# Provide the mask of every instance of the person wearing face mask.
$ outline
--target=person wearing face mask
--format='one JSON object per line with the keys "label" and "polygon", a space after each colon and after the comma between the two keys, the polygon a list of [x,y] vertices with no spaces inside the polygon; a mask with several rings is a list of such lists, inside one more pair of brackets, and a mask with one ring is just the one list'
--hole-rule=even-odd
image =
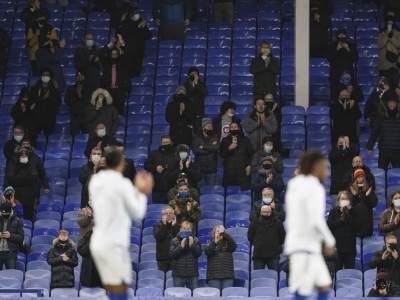
{"label": "person wearing face mask", "polygon": [[[100,123],[104,124],[106,131],[105,135],[114,136],[116,132],[119,125],[119,117],[118,112],[113,105],[113,99],[111,95],[107,90],[103,89],[98,89],[92,93],[90,105],[88,105],[86,110],[85,117],[85,125],[88,130],[90,137],[94,137],[99,136],[96,130],[96,126]],[[100,134],[104,137],[103,133]]]}
{"label": "person wearing face mask", "polygon": [[356,81],[356,78],[353,78],[349,71],[343,71],[341,75],[340,76],[339,83],[335,86],[333,87],[334,91],[333,95],[331,95],[331,98],[334,99],[338,98],[339,94],[342,90],[346,90],[349,94],[351,99],[352,99],[357,103],[359,103],[363,101],[364,97],[362,90],[360,86]]}
{"label": "person wearing face mask", "polygon": [[377,204],[378,200],[374,190],[368,183],[365,176],[365,172],[361,168],[354,171],[353,180],[353,184],[349,188],[350,193],[352,194],[353,200],[352,204],[353,210],[354,220],[356,228],[356,232],[358,237],[365,237],[373,235],[373,209]]}
{"label": "person wearing face mask", "polygon": [[374,287],[369,291],[368,296],[369,297],[381,298],[384,297],[399,297],[400,295],[400,289],[397,285],[392,283],[391,281],[386,278],[388,278],[388,274],[383,272],[378,274],[377,273],[377,278]]}
{"label": "person wearing face mask", "polygon": [[32,99],[30,95],[28,87],[23,87],[20,92],[17,102],[13,106],[11,110],[11,115],[14,121],[14,123],[23,127],[24,127],[27,133],[28,134],[36,132],[35,128],[36,126],[34,116],[34,111],[33,113],[34,106],[32,102]]}
{"label": "person wearing face mask", "polygon": [[362,157],[360,156],[354,156],[352,160],[352,170],[348,171],[345,175],[343,180],[343,184],[346,186],[350,186],[352,184],[353,180],[353,175],[355,170],[360,168],[364,170],[367,182],[374,190],[376,186],[375,181],[375,177],[372,173],[369,167],[365,165]]}
{"label": "person wearing face mask", "polygon": [[221,104],[219,116],[214,119],[213,120],[213,128],[218,136],[219,140],[221,140],[229,135],[230,124],[233,122],[240,123],[240,119],[235,115],[236,109],[236,105],[234,102],[230,101],[226,101]]}
{"label": "person wearing face mask", "polygon": [[390,199],[388,201],[388,208],[382,213],[379,225],[379,231],[384,234],[391,233],[395,235],[399,240],[400,236],[400,193],[399,191],[392,194]]}
{"label": "person wearing face mask", "polygon": [[176,88],[175,94],[172,99],[167,105],[165,115],[166,121],[170,124],[170,129],[169,133],[171,137],[174,144],[181,144],[192,145],[192,135],[193,127],[195,120],[194,106],[192,101],[188,98],[186,89],[183,85]]}
{"label": "person wearing face mask", "polygon": [[254,150],[258,151],[262,149],[263,145],[262,141],[266,136],[270,136],[274,135],[277,131],[277,123],[274,114],[269,111],[266,107],[265,102],[263,98],[254,100],[254,107],[253,111],[246,116],[244,120],[243,127],[249,138],[252,144]]}
{"label": "person wearing face mask", "polygon": [[186,174],[184,173],[180,173],[177,178],[176,185],[173,187],[168,191],[167,198],[168,202],[169,202],[176,198],[177,196],[182,198],[187,197],[189,197],[198,202],[199,202],[200,197],[199,193],[197,189],[190,186],[188,182],[188,178]]}
{"label": "person wearing face mask", "polygon": [[325,58],[327,54],[328,49],[328,45],[330,22],[330,18],[333,12],[333,7],[332,0],[311,0],[310,3],[310,57],[318,57]]}
{"label": "person wearing face mask", "polygon": [[52,247],[49,251],[47,257],[47,261],[51,268],[51,277],[50,288],[71,288],[75,286],[75,280],[74,269],[78,264],[78,258],[73,241],[69,239],[69,232],[64,229],[60,230],[57,238],[53,240]]}
{"label": "person wearing face mask", "polygon": [[261,197],[262,190],[266,187],[272,188],[277,196],[278,199],[284,188],[284,183],[281,175],[276,172],[273,168],[273,161],[271,157],[265,157],[261,162],[262,167],[257,171],[253,172],[252,177],[252,189],[255,195],[256,199]]}
{"label": "person wearing face mask", "polygon": [[24,239],[24,235],[23,224],[22,220],[17,217],[13,211],[11,203],[7,202],[0,203],[0,269],[3,269],[3,265],[7,269],[16,269],[17,254],[21,251],[21,247],[23,243]]}
{"label": "person wearing face mask", "polygon": [[272,169],[277,173],[280,174],[284,173],[283,172],[283,161],[278,151],[276,151],[272,136],[267,136],[263,138],[262,142],[263,146],[261,150],[257,151],[254,155],[252,161],[252,168],[253,172],[258,171],[262,169],[262,161],[267,157],[272,159],[273,163]]}
{"label": "person wearing face mask", "polygon": [[284,222],[285,218],[285,214],[281,206],[278,202],[275,197],[275,193],[273,189],[269,187],[264,187],[261,194],[261,199],[255,202],[252,209],[250,216],[250,221],[252,221],[257,220],[260,216],[261,208],[266,205],[271,207],[275,215],[280,221]]}
{"label": "person wearing face mask", "polygon": [[98,123],[96,126],[95,131],[96,135],[91,137],[90,136],[85,149],[85,156],[89,158],[91,150],[96,147],[101,148],[103,151],[105,146],[110,145],[114,145],[118,142],[117,141],[113,136],[109,135],[109,132],[107,128],[104,124],[105,123]]}
{"label": "person wearing face mask", "polygon": [[203,181],[205,185],[213,185],[217,184],[217,164],[218,160],[219,140],[217,135],[213,129],[212,120],[209,118],[202,118],[202,129],[198,134],[194,136],[193,143],[193,151],[195,155],[198,164],[203,177]]}
{"label": "person wearing face mask", "polygon": [[280,72],[280,64],[279,60],[272,55],[271,50],[271,44],[266,41],[262,41],[260,48],[260,53],[257,57],[252,60],[250,68],[250,73],[253,74],[254,78],[253,95],[264,95],[271,92],[275,96],[277,92],[277,76]]}
{"label": "person wearing face mask", "polygon": [[48,19],[49,15],[49,10],[48,12],[47,8],[41,6],[40,0],[29,0],[27,6],[25,7],[20,15],[20,19],[25,23],[25,32],[27,33],[37,19],[42,18]]}
{"label": "person wearing face mask", "polygon": [[384,104],[384,98],[388,97],[392,93],[389,81],[386,77],[381,77],[378,82],[377,87],[372,92],[369,96],[365,105],[364,114],[365,119],[368,119],[370,128],[374,128],[375,124],[378,120],[384,116],[383,112]]}
{"label": "person wearing face mask", "polygon": [[87,164],[83,165],[80,169],[79,174],[79,180],[82,185],[81,196],[81,208],[87,207],[89,201],[88,186],[91,178],[93,174],[97,173],[101,167],[102,148],[96,146],[91,149],[90,155]]}
{"label": "person wearing face mask", "polygon": [[347,269],[355,269],[356,245],[356,231],[351,202],[352,196],[348,191],[341,191],[338,195],[335,207],[330,210],[327,223],[332,233],[336,240],[337,257],[336,270]]}
{"label": "person wearing face mask", "polygon": [[339,83],[340,77],[343,71],[348,71],[354,79],[354,65],[358,59],[358,52],[356,46],[354,42],[348,38],[348,34],[346,28],[340,28],[336,33],[336,40],[332,42],[329,48],[327,57],[330,64],[330,74],[331,90],[331,94],[334,95],[334,87]]}
{"label": "person wearing face mask", "polygon": [[220,154],[223,159],[223,169],[224,167],[223,182],[223,186],[235,185],[239,185],[243,191],[250,188],[251,182],[251,160],[254,154],[254,151],[250,141],[241,131],[240,124],[236,122],[230,123],[229,135],[222,139],[220,146]]}
{"label": "person wearing face mask", "polygon": [[279,259],[282,252],[286,234],[283,224],[276,216],[272,208],[265,204],[261,209],[259,218],[255,219],[250,223],[247,236],[249,241],[254,246],[253,259],[254,269],[265,269],[266,265],[270,269],[279,272]]}
{"label": "person wearing face mask", "polygon": [[187,185],[181,184],[178,188],[178,194],[176,194],[174,198],[170,201],[168,205],[172,207],[174,211],[176,218],[178,224],[182,224],[182,222],[187,221],[192,222],[194,227],[196,230],[198,221],[200,220],[201,212],[198,202],[192,198],[191,198],[188,187]]}
{"label": "person wearing face mask", "polygon": [[30,92],[32,99],[32,104],[34,105],[33,112],[35,122],[37,131],[33,136],[35,136],[42,132],[47,136],[53,133],[56,122],[56,118],[61,102],[61,98],[60,91],[58,88],[57,82],[54,81],[52,73],[50,69],[43,69],[41,72],[41,76],[37,83],[32,87]]}
{"label": "person wearing face mask", "polygon": [[21,143],[25,136],[25,129],[24,127],[20,125],[16,125],[13,130],[13,135],[12,139],[7,141],[4,146],[3,151],[4,157],[8,160],[12,158],[16,151],[21,145]]}
{"label": "person wearing face mask", "polygon": [[179,229],[173,207],[167,206],[162,210],[161,221],[153,226],[153,234],[155,238],[156,242],[156,254],[158,269],[164,272],[167,272],[172,269],[172,263],[171,258],[169,253],[169,249],[171,241],[176,237],[180,229]]}
{"label": "person wearing face mask", "polygon": [[14,216],[15,214],[18,218],[22,219],[24,215],[23,210],[23,206],[18,201],[15,197],[15,189],[11,186],[9,186],[5,188],[2,195],[2,200],[1,198],[0,203],[2,203],[6,202],[10,203],[13,210]]}
{"label": "person wearing face mask", "polygon": [[357,102],[351,96],[347,89],[342,89],[339,94],[338,99],[331,104],[330,113],[331,118],[332,122],[332,138],[334,142],[341,136],[348,136],[351,144],[357,145],[358,143],[359,119],[363,116],[360,110]]}
{"label": "person wearing face mask", "polygon": [[278,103],[273,94],[269,93],[268,93],[263,96],[265,103],[266,107],[275,117],[277,124],[277,130],[273,136],[273,140],[276,147],[275,147],[277,151],[282,150],[281,143],[281,132],[282,116],[282,112],[280,104]]}

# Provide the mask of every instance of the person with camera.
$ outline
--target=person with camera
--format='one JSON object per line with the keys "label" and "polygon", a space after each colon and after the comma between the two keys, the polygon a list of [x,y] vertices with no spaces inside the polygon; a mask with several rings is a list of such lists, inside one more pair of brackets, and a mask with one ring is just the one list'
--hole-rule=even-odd
{"label": "person with camera", "polygon": [[15,189],[11,186],[9,186],[5,188],[2,195],[2,200],[1,198],[0,203],[2,203],[6,202],[10,203],[13,210],[13,214],[17,216],[18,218],[22,219],[23,217],[23,206],[18,201],[15,197]]}
{"label": "person with camera", "polygon": [[172,260],[172,274],[174,287],[186,287],[193,290],[199,287],[199,283],[198,279],[199,275],[198,268],[198,259],[202,252],[201,245],[198,239],[195,237],[192,222],[184,221],[180,226],[180,230],[176,237],[171,241],[169,254]]}
{"label": "person with camera", "polygon": [[369,263],[369,267],[372,269],[377,268],[377,273],[384,272],[388,274],[388,279],[392,282],[399,286],[400,282],[400,266],[399,253],[397,250],[398,246],[397,244],[398,242],[396,236],[390,233],[385,236],[385,245],[382,250],[376,253],[372,258]]}
{"label": "person with camera", "polygon": [[375,123],[378,119],[382,117],[383,97],[386,97],[386,94],[390,94],[391,92],[389,80],[385,77],[381,77],[376,87],[369,96],[366,102],[364,110],[364,115],[365,119],[369,120],[370,128],[373,128]]}
{"label": "person with camera", "polygon": [[[273,211],[273,212],[277,218],[283,222],[284,222],[285,218],[285,213],[278,200],[275,196],[275,193],[273,189],[269,187],[266,187],[262,189],[261,195],[261,199],[256,201],[255,202],[252,209],[250,216],[250,221],[254,221],[258,219],[260,216],[261,208],[264,206],[270,206]],[[255,198],[258,199],[260,198]]]}
{"label": "person with camera", "polygon": [[204,250],[208,260],[207,269],[207,282],[210,287],[218,288],[221,292],[225,288],[234,286],[234,262],[232,253],[236,250],[237,244],[228,233],[226,233],[223,225],[218,225],[214,227],[210,241]]}
{"label": "person with camera", "polygon": [[355,269],[356,245],[356,231],[352,209],[352,195],[347,191],[341,191],[338,195],[335,207],[330,210],[327,223],[336,240],[337,256],[336,270],[347,269]]}
{"label": "person with camera", "polygon": [[153,234],[156,240],[156,254],[158,269],[164,272],[168,272],[172,268],[172,264],[171,259],[169,252],[170,243],[177,235],[180,230],[179,225],[177,222],[176,216],[172,207],[166,206],[162,211],[161,221],[153,226]]}
{"label": "person with camera", "polygon": [[284,243],[286,233],[282,221],[279,220],[270,205],[265,205],[261,207],[260,216],[251,222],[248,231],[248,241],[254,246],[253,261],[255,270],[260,269],[264,269],[266,265],[270,269],[279,271],[279,259],[282,252],[282,247]]}
{"label": "person with camera", "polygon": [[187,191],[181,191],[169,202],[169,206],[173,207],[176,217],[177,223],[182,225],[182,222],[187,221],[192,222],[195,229],[199,219],[200,221],[201,211],[198,202],[193,199]]}
{"label": "person with camera", "polygon": [[399,297],[400,295],[400,288],[389,280],[387,280],[387,274],[385,273],[379,273],[378,275],[377,273],[377,278],[374,287],[368,292],[368,297]]}
{"label": "person with camera", "polygon": [[390,233],[394,234],[399,241],[400,235],[400,191],[397,191],[392,194],[391,199],[388,200],[388,208],[383,212],[380,220],[379,229],[381,233],[385,234]]}

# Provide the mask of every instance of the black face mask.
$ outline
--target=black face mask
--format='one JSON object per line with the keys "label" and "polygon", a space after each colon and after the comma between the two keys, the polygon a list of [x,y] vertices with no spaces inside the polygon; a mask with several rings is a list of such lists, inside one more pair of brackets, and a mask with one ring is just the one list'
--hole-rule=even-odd
{"label": "black face mask", "polygon": [[168,151],[172,149],[172,145],[170,144],[166,145],[161,145],[159,148],[160,151],[164,152]]}
{"label": "black face mask", "polygon": [[62,250],[66,250],[68,247],[68,243],[66,242],[58,242],[57,247]]}
{"label": "black face mask", "polygon": [[213,133],[213,130],[204,130],[205,134],[210,135]]}
{"label": "black face mask", "polygon": [[272,217],[270,216],[266,216],[260,215],[260,218],[263,220],[268,220]]}
{"label": "black face mask", "polygon": [[230,130],[230,134],[233,136],[237,136],[238,135],[240,131],[238,130]]}

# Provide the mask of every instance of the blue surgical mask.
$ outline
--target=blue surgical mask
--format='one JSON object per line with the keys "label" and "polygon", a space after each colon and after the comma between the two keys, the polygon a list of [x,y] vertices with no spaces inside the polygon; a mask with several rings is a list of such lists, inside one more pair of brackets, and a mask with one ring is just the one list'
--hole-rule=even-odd
{"label": "blue surgical mask", "polygon": [[350,85],[352,83],[352,79],[351,76],[347,75],[343,75],[342,77],[341,75],[340,82],[340,83],[346,86]]}
{"label": "blue surgical mask", "polygon": [[394,199],[393,202],[394,206],[396,207],[400,207],[400,199]]}
{"label": "blue surgical mask", "polygon": [[187,238],[191,236],[192,236],[192,232],[190,231],[182,231],[178,233],[178,236],[183,239],[183,238]]}
{"label": "blue surgical mask", "polygon": [[189,193],[187,192],[179,192],[178,195],[179,198],[185,198],[189,197]]}
{"label": "blue surgical mask", "polygon": [[273,199],[271,198],[263,198],[263,200],[262,201],[264,205],[270,205],[272,203]]}

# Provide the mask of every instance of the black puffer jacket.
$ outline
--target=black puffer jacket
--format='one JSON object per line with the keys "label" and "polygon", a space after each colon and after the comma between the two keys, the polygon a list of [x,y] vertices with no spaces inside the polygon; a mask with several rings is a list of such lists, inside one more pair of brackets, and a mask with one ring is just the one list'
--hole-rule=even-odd
{"label": "black puffer jacket", "polygon": [[199,277],[198,266],[198,258],[201,254],[202,251],[201,246],[197,238],[193,236],[194,242],[191,248],[188,246],[184,248],[181,247],[181,239],[177,237],[171,241],[170,250],[170,255],[172,259],[172,275],[175,277]]}
{"label": "black puffer jacket", "polygon": [[[6,231],[10,232],[10,237],[7,241],[10,252],[15,253],[19,252],[23,243],[24,237],[23,223],[14,213],[7,219],[6,219],[0,216],[0,232],[2,232]],[[7,228],[5,231],[4,227],[5,219],[7,222]]]}
{"label": "black puffer jacket", "polygon": [[79,239],[77,248],[78,252],[82,257],[82,262],[80,278],[80,282],[82,286],[87,287],[100,287],[102,286],[99,274],[92,258],[89,246],[90,245],[90,241],[92,234],[92,230],[89,230],[84,236]]}
{"label": "black puffer jacket", "polygon": [[224,233],[223,239],[217,243],[214,242],[214,240],[210,241],[204,251],[208,258],[207,280],[220,279],[234,279],[234,266],[233,257],[232,253],[235,251],[237,246],[235,241],[226,233]]}
{"label": "black puffer jacket", "polygon": [[[60,242],[57,237],[53,242],[53,246],[50,250],[47,257],[47,261],[51,268],[51,288],[67,288],[75,286],[75,282],[74,269],[78,264],[78,259],[76,250],[74,249],[74,245],[72,241],[68,240],[66,243],[66,247],[61,247]],[[70,258],[68,261],[64,261],[60,255],[64,253]]]}
{"label": "black puffer jacket", "polygon": [[342,213],[339,207],[335,207],[330,211],[328,219],[328,225],[332,232],[336,240],[336,246],[338,253],[343,253],[356,254],[356,237],[355,224],[352,210],[350,209],[348,214],[346,218],[341,218]]}
{"label": "black puffer jacket", "polygon": [[201,170],[202,174],[211,174],[217,172],[217,162],[219,147],[219,140],[217,135],[213,134],[206,137],[201,133],[194,137],[193,142],[193,150],[196,156],[196,160]]}
{"label": "black puffer jacket", "polygon": [[358,237],[362,237],[371,236],[373,233],[373,209],[377,204],[377,197],[373,189],[371,191],[367,196],[365,192],[355,192],[353,188],[350,189],[353,195],[353,211],[355,222],[356,232]]}
{"label": "black puffer jacket", "polygon": [[179,227],[177,223],[174,227],[172,224],[168,224],[168,222],[165,226],[161,221],[159,224],[154,225],[153,229],[153,233],[156,240],[156,254],[157,260],[168,260],[170,259],[170,255],[169,253],[171,240],[174,239],[179,231]]}

